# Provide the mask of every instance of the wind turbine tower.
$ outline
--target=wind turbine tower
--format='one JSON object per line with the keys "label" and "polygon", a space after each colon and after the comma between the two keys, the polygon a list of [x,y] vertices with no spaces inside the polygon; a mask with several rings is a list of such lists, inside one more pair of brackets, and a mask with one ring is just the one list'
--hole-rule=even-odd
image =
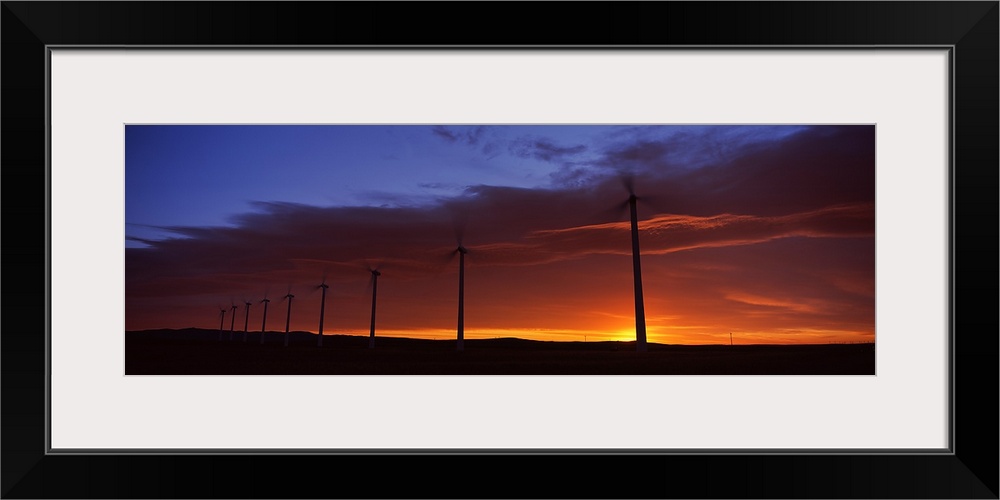
{"label": "wind turbine tower", "polygon": [[321,307],[317,340],[317,346],[322,348],[323,342],[323,326],[324,322],[325,302],[326,291],[328,287],[325,283],[325,281],[316,287],[322,289]]}
{"label": "wind turbine tower", "polygon": [[290,314],[291,306],[294,295],[290,293],[290,288],[289,293],[284,296],[284,299],[287,299],[288,303],[286,319],[286,324],[284,340],[284,345],[286,348],[289,344],[289,334]]}
{"label": "wind turbine tower", "polygon": [[218,341],[222,341],[223,332],[224,326],[224,320],[225,314],[227,310],[224,308],[220,308],[220,325]]}
{"label": "wind turbine tower", "polygon": [[248,322],[249,312],[251,304],[251,302],[247,301],[245,301],[246,308],[245,321],[244,336],[243,341],[245,342],[247,341],[248,333]]}
{"label": "wind turbine tower", "polygon": [[375,329],[376,307],[377,283],[378,277],[382,274],[376,269],[371,269],[370,271],[372,275],[372,305],[371,314],[370,331],[369,348],[374,348],[375,342]]}
{"label": "wind turbine tower", "polygon": [[640,261],[639,238],[637,219],[637,211],[636,204],[637,198],[629,185],[630,194],[629,201],[631,220],[631,234],[633,261],[634,283],[635,310],[636,332],[636,346],[637,352],[644,352],[647,350],[646,341],[646,329],[644,311]]}
{"label": "wind turbine tower", "polygon": [[263,313],[262,326],[261,333],[260,344],[264,344],[264,339],[266,328],[266,320],[268,305],[271,300],[265,298],[260,302],[264,304],[264,309]]}
{"label": "wind turbine tower", "polygon": [[232,312],[231,319],[231,324],[229,340],[232,341],[233,339],[234,326],[235,316],[235,311],[239,308],[234,303],[231,307]]}
{"label": "wind turbine tower", "polygon": [[459,253],[460,259],[459,282],[458,316],[457,333],[457,351],[464,351],[464,261],[466,253],[468,252],[466,248],[460,244],[455,251]]}

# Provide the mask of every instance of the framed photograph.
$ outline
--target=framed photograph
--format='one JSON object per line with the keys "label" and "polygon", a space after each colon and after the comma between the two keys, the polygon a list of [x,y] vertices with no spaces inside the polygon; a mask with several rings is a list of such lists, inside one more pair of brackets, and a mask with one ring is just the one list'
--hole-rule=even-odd
{"label": "framed photograph", "polygon": [[[437,19],[438,10],[522,25],[526,6],[496,4],[4,2],[4,164],[8,173],[8,214],[45,217],[38,234],[9,239],[9,255],[36,255],[45,277],[7,311],[38,311],[8,316],[4,346],[4,497],[303,497],[370,497],[473,496],[997,498],[997,428],[975,423],[997,421],[997,335],[996,312],[958,304],[958,297],[996,298],[997,239],[971,227],[997,228],[997,2],[579,4],[579,15],[603,24],[620,18],[633,28],[606,36],[567,26],[534,41],[555,20],[536,13],[516,38],[490,29],[469,31]],[[421,484],[384,481],[386,469],[413,468],[433,478]],[[593,469],[583,481],[553,480],[553,467]],[[357,484],[334,488],[322,480],[331,470]],[[712,19],[692,33],[693,18]],[[19,199],[35,188],[45,199]]]}

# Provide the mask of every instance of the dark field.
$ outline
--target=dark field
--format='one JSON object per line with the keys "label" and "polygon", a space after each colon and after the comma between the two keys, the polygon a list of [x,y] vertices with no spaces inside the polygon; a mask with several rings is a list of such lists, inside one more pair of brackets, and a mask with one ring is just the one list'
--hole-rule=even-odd
{"label": "dark field", "polygon": [[315,334],[293,332],[289,347],[283,347],[283,333],[267,332],[264,345],[260,345],[260,332],[250,333],[246,342],[242,332],[235,333],[231,342],[227,330],[220,342],[217,330],[186,329],[125,332],[125,375],[875,375],[875,344],[692,346],[649,344],[647,353],[636,353],[633,342],[547,342],[505,338],[465,340],[465,351],[457,352],[454,341],[377,337],[375,349],[368,349],[368,336],[325,335],[323,347],[317,347]]}

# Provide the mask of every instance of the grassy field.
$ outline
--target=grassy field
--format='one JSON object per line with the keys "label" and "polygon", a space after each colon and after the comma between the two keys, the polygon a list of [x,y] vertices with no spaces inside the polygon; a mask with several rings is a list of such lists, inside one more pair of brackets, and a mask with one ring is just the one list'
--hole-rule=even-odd
{"label": "grassy field", "polygon": [[367,336],[325,335],[323,347],[316,347],[316,335],[302,332],[293,333],[289,347],[284,347],[282,334],[267,332],[264,344],[260,344],[260,333],[250,333],[246,342],[238,331],[231,342],[227,331],[219,342],[217,330],[186,329],[125,332],[125,375],[875,375],[875,344],[689,346],[649,344],[647,352],[637,353],[632,342],[546,342],[517,339],[466,339],[464,352],[456,352],[454,341],[395,338],[377,338],[375,349],[369,349]]}

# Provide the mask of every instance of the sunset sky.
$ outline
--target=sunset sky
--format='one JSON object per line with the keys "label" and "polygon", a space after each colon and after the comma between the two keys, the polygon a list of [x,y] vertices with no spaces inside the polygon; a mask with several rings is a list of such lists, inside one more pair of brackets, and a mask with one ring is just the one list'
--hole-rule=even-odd
{"label": "sunset sky", "polygon": [[250,301],[249,330],[260,331],[265,293],[269,300],[267,330],[283,332],[287,304],[280,298],[292,290],[291,330],[317,331],[321,295],[315,286],[327,279],[324,334],[368,335],[371,310],[370,265],[379,267],[377,335],[454,339],[457,319],[458,258],[451,255],[459,239],[467,249],[465,277],[465,338],[507,337],[571,341],[635,340],[632,266],[626,181],[630,178],[637,196],[647,332],[649,342],[691,344],[738,343],[810,343],[875,341],[875,126],[871,126],[379,125],[205,125],[127,125],[125,131],[125,330],[164,328],[219,328],[219,310],[237,303],[235,330],[243,331],[245,301]]}

